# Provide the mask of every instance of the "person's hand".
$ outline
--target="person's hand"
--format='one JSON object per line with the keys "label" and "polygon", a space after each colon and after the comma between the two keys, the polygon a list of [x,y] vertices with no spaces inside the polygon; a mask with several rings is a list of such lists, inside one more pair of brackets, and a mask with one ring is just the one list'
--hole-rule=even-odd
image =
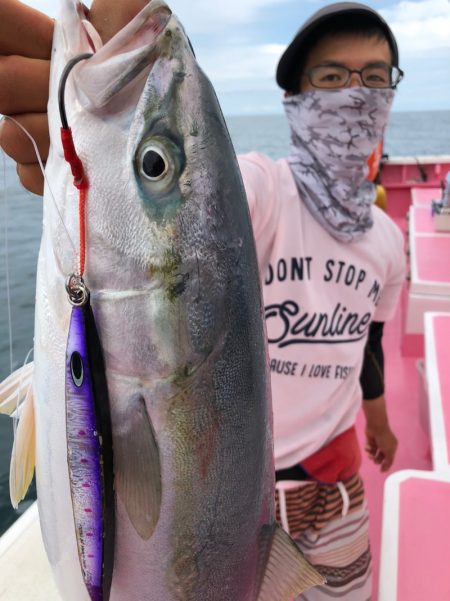
{"label": "person's hand", "polygon": [[363,402],[363,407],[366,418],[366,426],[365,430],[366,440],[365,449],[369,458],[376,464],[380,466],[382,472],[388,471],[391,467],[394,461],[398,444],[397,438],[390,428],[386,410],[384,395],[376,399]]}
{"label": "person's hand", "polygon": [[382,473],[388,471],[392,465],[394,460],[398,444],[397,439],[388,426],[384,431],[377,432],[373,432],[368,428],[366,428],[366,442],[365,449],[369,457],[375,464],[380,465]]}
{"label": "person's hand", "polygon": [[[15,0],[2,0],[0,11],[0,113],[12,116],[34,136],[44,162],[47,158],[49,143],[46,110],[48,95],[48,86],[51,48],[53,31],[53,21],[45,15]],[[16,161],[19,177],[24,187],[38,194],[42,194],[43,186],[43,179],[32,144],[23,132],[12,122],[3,120],[0,132],[0,144],[4,151]]]}
{"label": "person's hand", "polygon": [[[15,0],[2,0],[0,6],[0,113],[14,117],[31,135],[36,141],[42,160],[46,161],[49,149],[47,110],[51,48],[53,32],[53,19]],[[16,161],[18,175],[24,187],[33,193],[42,195],[44,181],[33,147],[29,139],[15,124],[5,119],[0,126],[0,145],[6,153]],[[87,15],[105,43],[143,8],[149,0],[94,0],[91,10]]]}

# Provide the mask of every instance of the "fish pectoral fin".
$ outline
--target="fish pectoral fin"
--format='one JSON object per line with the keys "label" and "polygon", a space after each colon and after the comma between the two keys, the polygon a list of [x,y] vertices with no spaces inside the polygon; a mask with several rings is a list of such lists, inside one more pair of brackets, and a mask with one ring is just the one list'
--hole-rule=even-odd
{"label": "fish pectoral fin", "polygon": [[33,477],[35,465],[35,425],[34,406],[32,386],[30,385],[24,402],[21,411],[19,422],[15,433],[10,466],[10,496],[13,507],[17,508],[19,503],[25,496]]}
{"label": "fish pectoral fin", "polygon": [[128,403],[126,412],[121,416],[119,427],[113,433],[114,470],[115,474],[115,486],[117,493],[124,504],[130,520],[136,531],[142,539],[147,540],[152,534],[159,518],[162,490],[159,451],[153,426],[146,409],[144,397],[137,394],[132,397]]}
{"label": "fish pectoral fin", "polygon": [[34,366],[34,362],[30,362],[12,373],[5,380],[0,383],[0,413],[8,415],[12,415],[26,399],[28,390],[31,384]]}
{"label": "fish pectoral fin", "polygon": [[280,526],[269,527],[273,534],[268,533],[269,539],[267,541],[267,533],[263,535],[263,545],[265,549],[266,559],[257,601],[289,601],[310,588],[325,583],[325,580],[305,558],[291,538]]}

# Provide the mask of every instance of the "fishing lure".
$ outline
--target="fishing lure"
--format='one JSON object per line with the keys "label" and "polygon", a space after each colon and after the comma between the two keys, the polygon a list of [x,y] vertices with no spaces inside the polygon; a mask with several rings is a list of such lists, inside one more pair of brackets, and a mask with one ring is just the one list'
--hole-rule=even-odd
{"label": "fishing lure", "polygon": [[68,63],[62,75],[59,90],[59,105],[62,125],[61,136],[65,158],[69,162],[79,194],[80,256],[79,273],[68,276],[66,289],[72,309],[66,351],[65,395],[66,411],[67,456],[74,522],[81,570],[91,601],[108,601],[111,587],[114,557],[115,519],[114,506],[112,436],[109,402],[102,350],[90,301],[89,291],[83,279],[85,263],[85,206],[88,183],[80,160],[76,153],[64,106],[64,90],[69,73],[76,64],[93,55],[83,54]]}

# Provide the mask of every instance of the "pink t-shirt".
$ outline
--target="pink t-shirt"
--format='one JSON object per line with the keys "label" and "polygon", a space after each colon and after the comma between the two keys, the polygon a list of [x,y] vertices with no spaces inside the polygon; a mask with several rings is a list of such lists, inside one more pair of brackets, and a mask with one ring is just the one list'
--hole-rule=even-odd
{"label": "pink t-shirt", "polygon": [[373,208],[374,226],[361,240],[351,243],[339,242],[326,232],[312,216],[299,196],[296,185],[286,160],[275,161],[258,152],[238,157],[249,203],[263,284],[263,293],[268,334],[274,416],[275,462],[277,469],[289,467],[308,457],[354,424],[362,396],[359,380],[368,329],[372,320],[383,322],[393,317],[405,275],[405,259],[402,233],[389,217],[376,207]]}

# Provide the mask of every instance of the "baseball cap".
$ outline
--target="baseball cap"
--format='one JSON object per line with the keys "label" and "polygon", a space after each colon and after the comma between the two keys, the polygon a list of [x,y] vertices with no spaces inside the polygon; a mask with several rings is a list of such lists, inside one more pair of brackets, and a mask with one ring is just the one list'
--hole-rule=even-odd
{"label": "baseball cap", "polygon": [[287,91],[294,91],[298,84],[298,69],[299,59],[308,48],[318,27],[327,21],[342,15],[346,16],[350,19],[357,16],[362,16],[369,17],[373,22],[377,26],[383,31],[391,48],[393,59],[393,66],[399,67],[399,53],[397,43],[392,31],[387,23],[380,14],[369,6],[356,2],[338,2],[326,6],[315,13],[305,22],[291,42],[281,57],[278,64],[276,75],[276,79],[279,86]]}

